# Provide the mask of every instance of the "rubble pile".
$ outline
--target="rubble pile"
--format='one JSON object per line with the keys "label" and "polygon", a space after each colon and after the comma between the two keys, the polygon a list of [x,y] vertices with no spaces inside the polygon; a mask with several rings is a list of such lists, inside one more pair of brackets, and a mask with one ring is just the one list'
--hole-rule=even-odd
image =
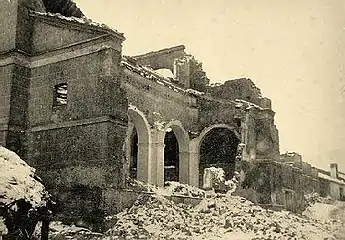
{"label": "rubble pile", "polygon": [[139,181],[134,179],[128,178],[127,181],[127,185],[128,189],[133,190],[131,191],[150,193],[154,193],[158,195],[169,196],[173,195],[178,196],[196,197],[200,197],[202,198],[206,196],[206,195],[205,191],[195,187],[177,182],[172,181],[168,181],[164,183],[165,187],[164,188],[160,188],[156,186],[145,183]]}
{"label": "rubble pile", "polygon": [[211,184],[212,188],[219,192],[228,193],[226,192],[232,193],[237,189],[239,173],[237,172],[234,173],[234,177],[232,179],[228,180],[225,179],[225,173],[223,169],[214,167],[208,167],[210,168],[205,168],[204,171],[205,173],[209,172],[211,176]]}
{"label": "rubble pile", "polygon": [[0,236],[4,235],[8,235],[8,237],[20,237],[24,238],[32,235],[34,228],[38,221],[42,221],[50,213],[48,205],[50,204],[49,195],[41,183],[39,178],[35,174],[35,169],[31,167],[13,152],[1,146],[0,147],[0,229]]}
{"label": "rubble pile", "polygon": [[93,232],[88,229],[71,225],[65,225],[61,222],[57,221],[55,222],[51,222],[49,226],[49,239],[53,240],[62,239],[94,239],[101,238],[103,234]]}
{"label": "rubble pile", "polygon": [[324,198],[319,196],[318,194],[310,194],[309,196],[306,196],[306,199],[310,200],[310,195],[312,195],[313,203],[309,205],[306,209],[302,214],[304,216],[309,219],[312,219],[322,224],[328,225],[332,228],[330,228],[336,237],[336,239],[345,239],[345,202],[338,201],[333,199],[329,197]]}
{"label": "rubble pile", "polygon": [[175,195],[179,196],[179,195],[191,197],[200,197],[202,198],[206,196],[206,192],[205,191],[200,189],[186,184],[182,184],[178,182],[168,181],[169,182],[165,182],[165,194],[168,195]]}
{"label": "rubble pile", "polygon": [[27,163],[20,159],[18,155],[11,151],[1,146],[0,147],[0,206],[10,205],[12,203],[17,200],[22,199],[31,204],[35,207],[46,203],[43,201],[43,197],[46,193],[44,187],[40,182],[37,176],[35,176],[35,169],[31,168]]}
{"label": "rubble pile", "polygon": [[332,204],[336,202],[335,201],[332,197],[329,196],[325,197],[321,197],[319,193],[315,192],[312,193],[308,194],[307,194],[304,196],[307,203],[310,206],[316,203]]}
{"label": "rubble pile", "polygon": [[127,186],[130,190],[138,192],[144,192],[153,193],[157,191],[159,189],[156,186],[148,184],[142,182],[128,177],[126,180]]}
{"label": "rubble pile", "polygon": [[104,239],[215,239],[227,239],[236,233],[243,233],[252,237],[246,239],[320,239],[334,239],[332,235],[333,224],[341,225],[341,222],[328,222],[322,223],[316,220],[312,220],[300,217],[286,211],[278,212],[267,210],[255,205],[243,198],[239,197],[221,194],[217,194],[216,196],[203,199],[199,204],[195,206],[184,204],[177,204],[159,195],[141,196],[132,207],[116,215],[117,221],[113,228],[108,231]]}

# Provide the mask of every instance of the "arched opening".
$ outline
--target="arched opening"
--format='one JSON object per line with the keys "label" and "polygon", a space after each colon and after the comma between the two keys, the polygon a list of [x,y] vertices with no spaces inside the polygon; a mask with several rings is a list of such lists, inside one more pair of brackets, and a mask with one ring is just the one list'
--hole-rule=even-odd
{"label": "arched opening", "polygon": [[188,134],[185,130],[181,122],[177,120],[173,120],[166,125],[164,129],[164,133],[158,141],[164,144],[162,155],[163,160],[158,168],[158,171],[162,177],[158,180],[159,184],[163,184],[167,181],[176,181],[182,183],[188,184],[190,181],[190,173],[189,150],[189,138]]}
{"label": "arched opening", "polygon": [[207,131],[201,140],[200,146],[199,169],[199,185],[202,186],[203,184],[203,177],[204,169],[210,167],[218,167],[222,168],[225,172],[225,178],[230,179],[233,177],[235,169],[235,160],[237,152],[237,148],[240,141],[236,135],[231,129],[222,127],[215,127]]}
{"label": "arched opening", "polygon": [[138,166],[138,136],[135,126],[134,128],[131,136],[130,149],[130,173],[129,173],[131,178],[135,179],[137,178]]}
{"label": "arched opening", "polygon": [[132,177],[137,179],[142,182],[151,183],[151,163],[150,159],[151,153],[151,148],[150,127],[143,113],[133,106],[129,106],[128,113],[131,127],[129,129],[129,140],[127,137],[127,159],[129,159],[129,175]]}
{"label": "arched opening", "polygon": [[165,135],[164,140],[164,182],[169,181],[179,181],[179,145],[178,141],[174,132],[171,128],[168,128]]}

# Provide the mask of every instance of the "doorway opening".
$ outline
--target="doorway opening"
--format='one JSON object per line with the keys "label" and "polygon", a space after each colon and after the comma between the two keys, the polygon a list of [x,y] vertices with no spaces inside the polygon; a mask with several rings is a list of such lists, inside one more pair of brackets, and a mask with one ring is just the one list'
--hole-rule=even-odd
{"label": "doorway opening", "polygon": [[131,140],[131,146],[130,163],[130,177],[134,179],[136,179],[138,174],[138,136],[136,129],[137,128],[134,128],[132,133]]}
{"label": "doorway opening", "polygon": [[225,128],[213,128],[205,135],[201,142],[200,147],[199,175],[199,185],[202,186],[203,180],[204,169],[210,167],[216,167],[224,169],[226,179],[230,179],[234,176],[235,166],[235,160],[237,152],[238,145],[240,141],[232,130]]}
{"label": "doorway opening", "polygon": [[174,132],[171,128],[168,128],[165,134],[164,143],[165,144],[164,151],[164,182],[169,181],[174,181],[178,182],[179,180],[179,146],[178,141]]}

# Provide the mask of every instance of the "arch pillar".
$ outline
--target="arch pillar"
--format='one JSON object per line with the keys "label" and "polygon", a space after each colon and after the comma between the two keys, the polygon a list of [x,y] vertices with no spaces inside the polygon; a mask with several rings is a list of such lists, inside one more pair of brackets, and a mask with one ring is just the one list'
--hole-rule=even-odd
{"label": "arch pillar", "polygon": [[183,152],[179,152],[179,182],[185,184],[189,184],[190,182],[190,152],[188,151],[181,151]]}
{"label": "arch pillar", "polygon": [[137,180],[151,184],[152,184],[152,176],[151,178],[152,173],[151,168],[152,170],[152,162],[150,157],[151,155],[151,146],[152,144],[148,141],[146,142],[138,142],[138,155]]}
{"label": "arch pillar", "polygon": [[165,132],[158,129],[152,129],[151,132],[151,137],[152,141],[151,146],[152,152],[151,156],[152,162],[152,168],[151,166],[152,172],[152,183],[160,187],[164,186],[164,149],[165,145],[164,142],[164,138]]}
{"label": "arch pillar", "polygon": [[189,146],[189,170],[188,168],[189,176],[189,184],[196,187],[199,187],[199,154],[200,156],[199,149],[200,139],[199,137],[190,141]]}

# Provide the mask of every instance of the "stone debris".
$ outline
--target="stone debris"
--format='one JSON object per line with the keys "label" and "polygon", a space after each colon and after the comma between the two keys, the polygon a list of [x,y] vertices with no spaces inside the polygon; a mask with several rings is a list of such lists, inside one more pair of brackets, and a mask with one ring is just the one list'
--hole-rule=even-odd
{"label": "stone debris", "polygon": [[[315,218],[299,216],[287,211],[274,211],[260,207],[242,197],[232,196],[230,191],[226,194],[205,192],[206,191],[191,186],[174,182],[166,182],[166,188],[152,188],[135,180],[135,184],[151,189],[153,194],[144,194],[140,196],[131,208],[126,209],[114,216],[107,217],[112,222],[110,230],[103,234],[92,233],[86,229],[73,226],[63,226],[60,222],[51,226],[52,231],[51,239],[89,239],[106,240],[117,239],[121,240],[128,239],[194,239],[198,240],[205,239],[245,239],[258,240],[303,239],[310,240],[343,239],[341,235],[337,235],[338,229],[345,229],[344,221],[329,219],[325,221],[321,221]],[[199,201],[187,204],[171,200],[172,195],[179,196],[183,199],[193,196],[197,196]]]}
{"label": "stone debris", "polygon": [[[344,222],[340,221],[320,221],[316,219],[301,217],[287,211],[278,211],[268,210],[256,205],[242,197],[235,196],[231,196],[232,191],[228,191],[227,194],[212,193],[190,186],[174,182],[167,182],[165,189],[155,188],[155,194],[140,196],[132,207],[121,212],[111,219],[116,222],[113,227],[105,233],[102,239],[233,239],[233,237],[240,236],[244,239],[262,240],[267,239],[336,239],[333,234],[333,230],[345,227]],[[200,202],[196,205],[180,203],[176,203],[168,198],[172,195],[179,196],[200,197]],[[220,174],[215,174],[215,179],[219,178],[219,182],[223,182],[224,178],[219,169],[212,169]]]}
{"label": "stone debris", "polygon": [[147,184],[142,182],[128,177],[126,181],[127,185],[128,188],[133,191],[138,192],[155,193],[158,189],[159,188],[153,185]]}
{"label": "stone debris", "polygon": [[169,182],[165,182],[165,186],[164,191],[165,191],[165,195],[169,196],[170,195],[181,196],[196,197],[203,198],[206,196],[206,192],[203,190],[186,184],[182,184],[178,182],[168,181]]}
{"label": "stone debris", "polygon": [[1,146],[0,147],[0,206],[7,206],[16,201],[22,199],[29,203],[34,207],[45,205],[45,197],[47,194],[44,187],[41,183],[39,178],[35,174],[35,169],[31,167],[25,162],[15,153]]}
{"label": "stone debris", "polygon": [[304,196],[306,201],[309,206],[314,205],[316,203],[333,204],[337,201],[336,200],[329,196],[325,197],[321,197],[319,193],[315,192],[311,193]]}
{"label": "stone debris", "polygon": [[15,153],[1,146],[0,147],[0,230],[0,238],[5,235],[5,239],[19,238],[22,239],[31,238],[34,228],[39,221],[46,221],[46,218],[51,214],[50,207],[53,203],[50,201],[50,197],[40,180],[35,174],[35,169],[31,167],[25,162]]}
{"label": "stone debris", "polygon": [[252,237],[247,239],[268,239],[335,239],[332,233],[333,225],[339,225],[344,224],[339,222],[328,222],[322,223],[318,221],[301,217],[286,211],[278,212],[264,209],[243,198],[239,197],[221,194],[217,194],[213,197],[203,199],[198,205],[194,206],[180,203],[176,204],[163,196],[158,195],[144,196],[139,197],[136,203],[130,208],[116,215],[117,221],[113,228],[108,231],[103,239],[210,239],[214,238],[219,239],[228,239],[224,237],[234,233],[244,233]]}
{"label": "stone debris", "polygon": [[[211,187],[218,192],[229,193],[234,193],[237,188],[237,186],[239,182],[239,173],[237,172],[234,173],[234,177],[232,179],[228,180],[225,179],[225,172],[222,168],[210,167],[204,169],[204,174],[205,172],[204,178],[206,181],[207,177],[206,175],[209,175],[210,179],[209,180],[210,187]],[[210,173],[208,174],[205,173]],[[205,181],[204,183],[205,186]]]}
{"label": "stone debris", "polygon": [[61,222],[57,221],[58,222],[51,222],[49,226],[49,239],[53,239],[51,240],[58,239],[92,239],[100,237],[102,237],[102,234],[93,232],[86,228],[78,227],[77,227],[73,225],[65,225]]}

